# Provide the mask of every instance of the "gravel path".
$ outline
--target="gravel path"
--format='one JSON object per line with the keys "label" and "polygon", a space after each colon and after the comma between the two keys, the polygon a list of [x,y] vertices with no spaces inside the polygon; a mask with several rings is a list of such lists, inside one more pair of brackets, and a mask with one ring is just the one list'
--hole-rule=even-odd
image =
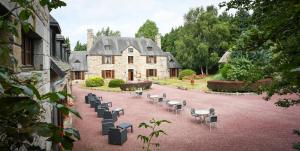
{"label": "gravel path", "polygon": [[[144,134],[148,132],[137,127],[139,123],[155,118],[168,120],[172,122],[171,124],[166,124],[161,127],[169,134],[154,141],[160,141],[162,151],[222,151],[287,151],[292,150],[292,143],[299,141],[299,138],[291,133],[294,128],[300,128],[300,106],[293,107],[286,109],[276,107],[272,101],[268,102],[264,101],[261,96],[252,95],[244,96],[229,96],[203,93],[198,91],[191,91],[181,90],[164,86],[153,85],[151,90],[144,93],[157,94],[167,93],[167,99],[182,100],[187,100],[187,108],[202,108],[206,109],[211,107],[215,108],[218,118],[218,126],[210,132],[209,127],[196,121],[190,114],[188,109],[177,115],[168,111],[166,107],[161,106],[157,104],[152,104],[146,101],[146,94],[141,98],[134,98],[127,92],[106,92],[82,89],[79,85],[73,85],[73,94],[76,98],[75,106],[80,113],[83,119],[74,119],[74,126],[79,129],[81,134],[81,140],[75,143],[74,151],[130,151],[141,150],[142,145],[141,141],[137,139],[138,134]],[[96,112],[84,103],[84,96],[90,92],[103,97],[106,102],[109,101],[113,102],[113,108],[121,107],[125,109],[125,115],[120,117],[116,123],[127,122],[132,123],[134,127],[134,133],[128,132],[128,140],[121,146],[108,144],[108,136],[101,136],[101,119],[96,117]]]}

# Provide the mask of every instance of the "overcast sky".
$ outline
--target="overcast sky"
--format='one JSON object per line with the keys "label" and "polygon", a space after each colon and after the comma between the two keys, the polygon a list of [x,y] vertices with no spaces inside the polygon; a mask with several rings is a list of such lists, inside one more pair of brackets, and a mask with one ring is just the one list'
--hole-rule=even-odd
{"label": "overcast sky", "polygon": [[72,51],[77,40],[81,41],[82,43],[86,43],[86,32],[88,28],[94,29],[94,33],[102,28],[109,26],[111,29],[120,31],[123,37],[134,37],[135,34],[140,26],[148,19],[153,20],[157,24],[159,31],[162,35],[170,31],[172,27],[177,27],[183,24],[183,15],[188,12],[188,9],[202,6],[205,7],[209,5],[213,5],[218,6],[219,3],[226,0],[64,0],[67,4],[67,6],[50,12],[59,23],[62,29],[62,33],[65,37],[69,37],[71,41]]}

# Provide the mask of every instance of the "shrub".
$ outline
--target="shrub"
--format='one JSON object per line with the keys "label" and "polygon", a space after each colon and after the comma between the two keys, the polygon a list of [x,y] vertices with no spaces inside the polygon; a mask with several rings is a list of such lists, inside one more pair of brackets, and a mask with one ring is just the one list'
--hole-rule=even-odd
{"label": "shrub", "polygon": [[254,64],[253,63],[253,62],[246,58],[241,57],[239,58],[235,58],[231,60],[230,61],[229,63],[224,65],[220,71],[223,77],[228,80],[232,80],[249,81],[256,81],[265,77],[264,76],[262,69],[258,66]]}
{"label": "shrub", "polygon": [[86,83],[86,87],[99,87],[104,85],[104,81],[103,78],[99,77],[91,77],[87,79],[86,78],[85,85]]}
{"label": "shrub", "polygon": [[108,87],[114,88],[118,87],[122,86],[120,85],[125,83],[124,80],[120,79],[114,79],[110,81],[108,85]]}
{"label": "shrub", "polygon": [[196,72],[190,69],[185,69],[179,72],[179,78],[181,81],[184,77],[188,76],[191,76],[195,74],[196,74]]}
{"label": "shrub", "polygon": [[132,91],[137,89],[141,89],[140,88],[144,90],[146,89],[150,89],[152,84],[152,82],[150,81],[143,81],[143,82],[127,83],[121,84],[120,88],[121,88],[122,91]]}
{"label": "shrub", "polygon": [[207,86],[210,90],[220,92],[254,92],[259,91],[260,88],[267,85],[271,84],[272,80],[270,79],[262,79],[264,80],[259,80],[253,83],[247,83],[243,81],[225,81],[215,80],[209,81],[207,82]]}

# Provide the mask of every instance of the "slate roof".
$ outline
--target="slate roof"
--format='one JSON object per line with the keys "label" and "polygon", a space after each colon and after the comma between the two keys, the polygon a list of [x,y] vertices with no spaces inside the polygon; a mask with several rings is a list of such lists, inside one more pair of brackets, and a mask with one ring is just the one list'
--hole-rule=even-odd
{"label": "slate roof", "polygon": [[59,24],[56,20],[51,14],[50,16],[50,27],[55,28],[57,31],[57,33],[61,33],[61,29]]}
{"label": "slate roof", "polygon": [[219,63],[227,63],[231,53],[232,52],[226,51],[223,55],[218,62]]}
{"label": "slate roof", "polygon": [[167,64],[168,68],[182,68],[180,64],[179,64],[174,56],[169,52],[165,52],[165,55],[166,53],[168,63]]}
{"label": "slate roof", "polygon": [[[99,38],[95,39],[94,45],[92,47],[89,51],[89,55],[121,55],[123,50],[124,50],[130,46],[132,46],[140,52],[142,56],[147,56],[151,55],[158,56],[164,56],[165,54],[151,39],[145,38],[139,38],[119,37],[108,37],[104,36]],[[109,45],[110,46],[110,50],[105,50],[105,45]],[[149,51],[147,47],[152,47],[152,51]]]}
{"label": "slate roof", "polygon": [[63,77],[66,73],[67,71],[71,70],[71,66],[69,64],[62,61],[58,59],[54,58],[51,57],[50,60],[50,68],[56,72],[59,76]]}
{"label": "slate roof", "polygon": [[70,57],[69,58],[69,62],[72,68],[71,70],[74,71],[87,71],[87,52],[85,51],[71,51]]}

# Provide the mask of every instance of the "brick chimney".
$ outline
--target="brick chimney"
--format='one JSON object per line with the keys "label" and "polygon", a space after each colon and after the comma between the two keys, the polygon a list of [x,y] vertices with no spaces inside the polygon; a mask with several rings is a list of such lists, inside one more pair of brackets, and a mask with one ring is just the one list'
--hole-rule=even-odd
{"label": "brick chimney", "polygon": [[94,38],[93,29],[88,29],[87,32],[87,51],[89,51],[93,45],[94,41]]}
{"label": "brick chimney", "polygon": [[158,47],[161,48],[161,35],[158,33],[155,37],[155,42]]}

